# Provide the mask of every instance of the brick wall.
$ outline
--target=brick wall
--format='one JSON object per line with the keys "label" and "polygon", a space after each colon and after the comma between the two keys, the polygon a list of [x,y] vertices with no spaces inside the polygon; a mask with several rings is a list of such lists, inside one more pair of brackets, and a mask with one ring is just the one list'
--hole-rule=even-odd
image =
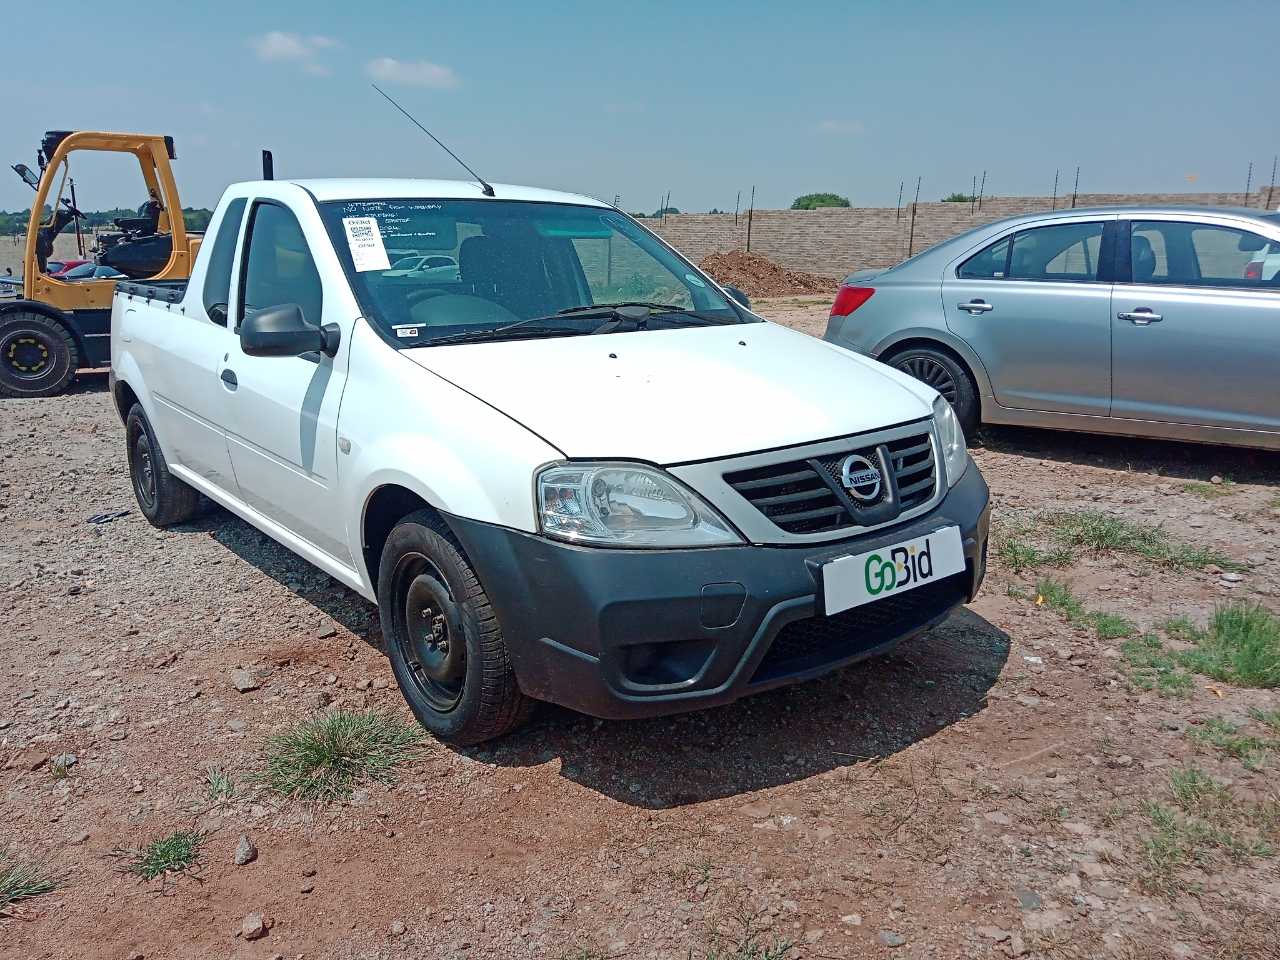
{"label": "brick wall", "polygon": [[[891,265],[907,257],[909,245],[913,253],[969,229],[1005,217],[1050,210],[1051,197],[985,197],[980,211],[966,203],[923,202],[918,204],[913,239],[909,206],[898,215],[894,208],[826,208],[812,211],[755,210],[750,248],[784,266],[832,277],[842,277],[853,270]],[[746,248],[747,216],[741,213],[735,226],[733,214],[680,214],[643,222],[696,262],[710,253]],[[1242,206],[1240,193],[1199,193],[1195,194],[1090,194],[1078,196],[1078,207],[1132,205]],[[1246,206],[1264,208],[1266,190],[1249,195]],[[1070,197],[1056,200],[1058,208],[1070,205]],[[1278,192],[1271,208],[1280,201]]]}

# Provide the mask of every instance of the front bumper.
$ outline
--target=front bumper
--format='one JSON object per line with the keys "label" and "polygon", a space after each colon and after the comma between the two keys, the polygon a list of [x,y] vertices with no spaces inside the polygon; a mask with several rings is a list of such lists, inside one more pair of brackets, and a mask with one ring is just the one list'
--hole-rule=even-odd
{"label": "front bumper", "polygon": [[[526,694],[599,717],[621,719],[661,715],[722,704],[779,685],[807,679],[884,651],[930,627],[976,594],[985,573],[990,506],[988,488],[975,464],[933,510],[909,522],[871,534],[803,547],[740,546],[677,550],[616,550],[574,546],[525,533],[456,517],[448,518],[477,572],[498,615],[520,687]],[[949,524],[960,527],[966,562],[964,572],[830,617],[821,615],[819,566],[835,557],[867,551],[922,535]]]}

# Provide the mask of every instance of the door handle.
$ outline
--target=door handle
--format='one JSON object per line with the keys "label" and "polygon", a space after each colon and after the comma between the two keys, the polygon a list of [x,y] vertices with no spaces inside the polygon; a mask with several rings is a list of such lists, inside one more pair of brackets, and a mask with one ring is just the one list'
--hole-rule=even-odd
{"label": "door handle", "polygon": [[220,374],[220,378],[227,387],[233,390],[238,386],[238,379],[236,373],[232,370],[228,368],[224,368]]}
{"label": "door handle", "polygon": [[1151,323],[1163,321],[1162,315],[1156,314],[1149,308],[1142,307],[1129,312],[1121,312],[1117,314],[1118,319],[1126,320],[1137,326],[1145,326]]}
{"label": "door handle", "polygon": [[988,312],[994,309],[992,305],[985,302],[984,300],[976,298],[968,302],[964,302],[957,304],[958,309],[968,312],[972,315]]}

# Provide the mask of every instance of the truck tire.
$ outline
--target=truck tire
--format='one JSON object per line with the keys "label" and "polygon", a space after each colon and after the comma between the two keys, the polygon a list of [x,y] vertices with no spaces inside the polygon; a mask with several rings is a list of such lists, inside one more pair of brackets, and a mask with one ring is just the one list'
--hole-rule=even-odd
{"label": "truck tire", "polygon": [[403,518],[389,534],[381,555],[377,592],[382,629],[392,668],[402,692],[417,720],[437,738],[452,745],[465,746],[502,736],[528,720],[534,702],[519,690],[495,611],[456,539],[434,512],[423,510]]}
{"label": "truck tire", "polygon": [[913,347],[893,355],[884,361],[895,368],[934,388],[949,401],[967,439],[972,439],[980,420],[980,407],[977,390],[973,380],[967,369],[950,354],[944,351],[927,347]]}
{"label": "truck tire", "polygon": [[52,396],[62,392],[74,376],[79,365],[79,353],[71,332],[57,319],[29,310],[16,310],[0,316],[0,395],[31,398]]}
{"label": "truck tire", "polygon": [[172,475],[168,469],[159,445],[140,404],[134,404],[126,416],[126,434],[129,469],[135,497],[142,513],[154,526],[163,528],[192,519],[201,512],[203,501],[198,492]]}

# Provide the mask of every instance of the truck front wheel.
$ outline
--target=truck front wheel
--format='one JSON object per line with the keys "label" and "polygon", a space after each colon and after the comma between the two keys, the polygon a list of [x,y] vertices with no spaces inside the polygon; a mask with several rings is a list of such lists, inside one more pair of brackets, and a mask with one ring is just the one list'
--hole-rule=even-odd
{"label": "truck front wheel", "polygon": [[463,747],[501,736],[525,722],[534,704],[518,687],[496,615],[483,588],[449,528],[431,511],[420,511],[404,518],[387,537],[379,565],[378,596],[381,624],[392,668],[405,699],[421,724],[442,741]]}
{"label": "truck front wheel", "polygon": [[79,364],[79,356],[75,341],[68,329],[56,319],[30,310],[17,310],[0,316],[0,395],[31,398],[52,396],[62,392],[74,376]]}

